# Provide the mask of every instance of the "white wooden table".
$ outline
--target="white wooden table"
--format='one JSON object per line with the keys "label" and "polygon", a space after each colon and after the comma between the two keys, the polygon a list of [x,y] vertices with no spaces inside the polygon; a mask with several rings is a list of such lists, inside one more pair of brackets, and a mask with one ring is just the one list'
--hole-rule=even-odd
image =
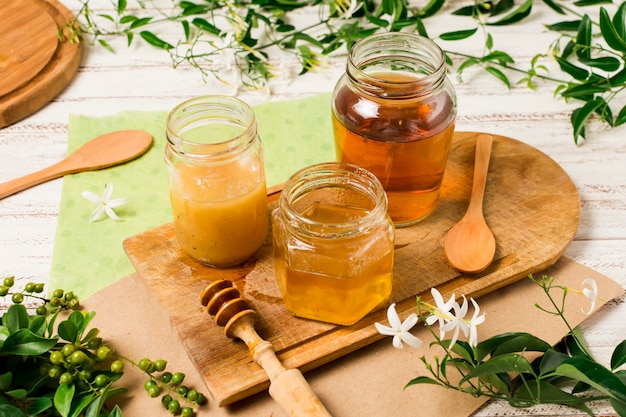
{"label": "white wooden table", "polygon": [[[517,84],[509,91],[502,84],[483,74],[468,72],[463,83],[455,82],[459,105],[457,129],[465,131],[486,131],[519,139],[539,149],[557,161],[570,176],[578,188],[582,202],[580,227],[574,241],[566,252],[567,256],[614,279],[626,288],[626,128],[610,129],[595,121],[588,128],[588,141],[577,148],[574,144],[569,117],[575,106],[553,99],[553,85],[540,86],[535,92]],[[234,94],[251,104],[289,99],[331,91],[344,66],[345,56],[337,56],[320,72],[297,77],[297,63],[288,61],[287,66],[294,75],[281,78],[264,91],[253,91],[224,85],[210,78],[205,84],[196,70],[182,67],[173,70],[166,54],[144,45],[126,48],[123,41],[115,44],[118,53],[113,54],[99,47],[86,46],[82,64],[75,78],[49,105],[24,120],[0,130],[0,181],[5,181],[47,166],[65,157],[69,114],[108,115],[123,110],[168,110],[183,100],[196,95],[213,93]],[[19,285],[29,281],[46,282],[51,262],[62,180],[55,180],[0,201],[0,276],[15,275]],[[522,24],[493,29],[496,46],[508,52],[520,63],[528,63],[536,53],[543,52],[554,36],[541,26],[559,19],[542,4],[536,3],[533,18]],[[613,347],[626,337],[626,303],[613,301],[583,324],[584,333],[592,350],[601,361],[608,362]],[[527,415],[561,416],[582,414],[565,408],[549,406],[528,410],[515,410],[502,403],[492,402],[476,413],[480,416]],[[444,47],[474,53],[482,46],[463,41],[457,44],[440,43]],[[445,14],[440,18],[442,27],[449,31],[452,24]],[[596,414],[607,415],[611,410],[600,405]],[[77,4],[71,0],[64,0],[69,9],[77,10]]]}

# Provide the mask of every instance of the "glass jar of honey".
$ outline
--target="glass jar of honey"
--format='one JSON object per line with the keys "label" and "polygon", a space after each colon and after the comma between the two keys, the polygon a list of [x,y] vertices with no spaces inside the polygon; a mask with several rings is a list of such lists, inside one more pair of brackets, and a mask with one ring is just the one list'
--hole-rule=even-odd
{"label": "glass jar of honey", "polygon": [[295,173],[285,184],[277,207],[272,214],[272,222],[275,274],[287,311],[296,316],[343,325],[353,324],[390,296],[394,254],[394,227],[387,213],[387,200],[384,190],[376,177],[365,169],[352,165],[333,162],[310,166]]}
{"label": "glass jar of honey", "polygon": [[457,108],[454,88],[446,76],[445,54],[433,41],[415,34],[405,33],[381,33],[364,38],[353,45],[348,56],[345,73],[339,80],[334,90],[332,101],[332,116],[335,146],[338,161],[358,165],[374,173],[381,182],[388,196],[389,214],[397,227],[412,225],[429,215],[436,205],[454,130]]}
{"label": "glass jar of honey", "polygon": [[263,244],[269,230],[269,214],[267,204],[262,145],[258,134],[255,114],[247,104],[237,98],[216,95],[197,97],[184,102],[173,109],[167,118],[165,159],[168,167],[169,187],[177,241],[184,252],[200,263],[217,267],[227,267],[242,263],[254,254]]}

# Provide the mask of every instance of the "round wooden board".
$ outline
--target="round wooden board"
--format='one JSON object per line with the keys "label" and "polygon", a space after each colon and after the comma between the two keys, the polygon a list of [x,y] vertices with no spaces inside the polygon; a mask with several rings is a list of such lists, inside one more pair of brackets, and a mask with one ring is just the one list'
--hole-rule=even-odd
{"label": "round wooden board", "polygon": [[20,0],[6,0],[0,6],[0,46],[0,70],[4,75],[0,80],[0,96],[4,96],[27,83],[45,67],[55,52],[58,44],[56,23],[48,13],[42,13],[42,9],[35,2]]}
{"label": "round wooden board", "polygon": [[56,0],[3,0],[0,7],[0,71],[3,75],[0,81],[0,128],[12,124],[37,111],[51,100],[66,86],[76,73],[82,57],[82,44],[58,41],[58,31],[66,25],[74,16],[68,9]]}

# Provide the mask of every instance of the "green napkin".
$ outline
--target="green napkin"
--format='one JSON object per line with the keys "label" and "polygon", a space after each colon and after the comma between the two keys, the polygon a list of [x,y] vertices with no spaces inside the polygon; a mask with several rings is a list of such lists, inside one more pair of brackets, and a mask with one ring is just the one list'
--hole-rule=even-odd
{"label": "green napkin", "polygon": [[[129,129],[143,129],[153,134],[153,144],[150,150],[139,158],[122,165],[98,171],[87,172],[66,176],[64,180],[50,276],[50,289],[61,288],[74,291],[83,299],[121,278],[135,272],[122,247],[122,241],[131,236],[172,221],[165,163],[163,158],[165,143],[165,121],[168,111],[158,112],[127,111],[108,117],[69,116],[68,154],[92,138],[111,131]],[[335,160],[330,117],[330,94],[324,94],[304,99],[263,104],[254,107],[264,148],[267,184],[271,186],[286,181],[296,170],[315,163]],[[114,184],[112,199],[124,197],[129,200],[127,204],[114,210],[124,220],[116,222],[107,217],[92,223],[88,219],[95,206],[80,195],[85,189],[101,196],[107,183]]]}

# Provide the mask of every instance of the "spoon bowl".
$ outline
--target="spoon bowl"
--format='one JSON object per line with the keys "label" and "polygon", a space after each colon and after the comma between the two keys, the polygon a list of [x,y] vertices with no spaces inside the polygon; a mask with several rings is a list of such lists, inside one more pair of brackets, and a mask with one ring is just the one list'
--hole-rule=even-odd
{"label": "spoon bowl", "polygon": [[484,219],[482,207],[490,156],[494,136],[487,134],[480,134],[477,138],[474,172],[471,197],[467,211],[462,219],[450,229],[446,236],[444,244],[444,251],[449,262],[456,270],[465,273],[477,273],[486,269],[493,261],[496,245],[494,236]]}
{"label": "spoon bowl", "polygon": [[86,171],[98,170],[120,164],[136,158],[144,153],[151,147],[152,137],[149,132],[138,130],[124,130],[109,133],[96,137],[85,144],[61,161],[44,169],[10,181],[0,184],[0,199],[1,199],[41,183],[70,174]]}

